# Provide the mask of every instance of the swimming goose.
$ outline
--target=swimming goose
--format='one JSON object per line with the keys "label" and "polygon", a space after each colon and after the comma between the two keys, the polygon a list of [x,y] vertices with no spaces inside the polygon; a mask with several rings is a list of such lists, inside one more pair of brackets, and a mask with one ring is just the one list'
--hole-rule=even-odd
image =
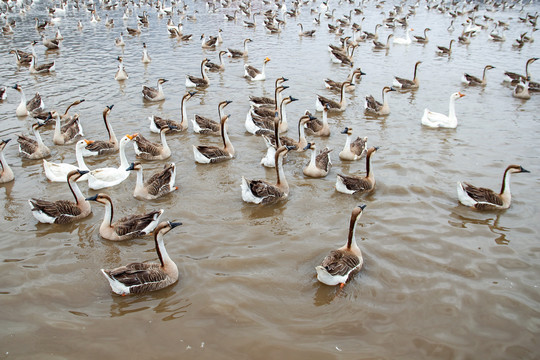
{"label": "swimming goose", "polygon": [[160,129],[165,126],[169,126],[168,127],[167,133],[184,131],[188,129],[187,112],[185,102],[193,97],[197,93],[194,91],[188,92],[182,97],[181,104],[181,121],[179,122],[162,118],[157,116],[152,116],[148,118],[150,121],[150,131],[154,133],[160,133]]}
{"label": "swimming goose", "polygon": [[368,31],[363,31],[366,40],[378,40],[378,28],[382,25],[380,24],[376,24],[375,27],[374,33],[366,32]]}
{"label": "swimming goose", "polygon": [[115,45],[120,47],[124,47],[125,45],[125,43],[123,37],[123,32],[121,32],[120,35],[120,37],[115,39]]}
{"label": "swimming goose", "polygon": [[375,178],[371,166],[370,161],[372,154],[378,150],[378,147],[372,147],[367,150],[366,157],[366,177],[354,176],[347,176],[339,174],[337,176],[335,187],[337,191],[347,194],[354,194],[358,193],[367,192],[373,190],[375,186]]}
{"label": "swimming goose", "polygon": [[430,28],[425,28],[424,31],[424,35],[422,36],[414,35],[415,40],[420,43],[424,43],[423,44],[430,42],[429,41],[427,34],[428,31],[432,31],[431,30]]}
{"label": "swimming goose", "polygon": [[354,53],[358,45],[348,45],[347,47],[347,51],[343,51],[333,50],[330,53],[331,57],[331,61],[338,64],[347,65],[351,67],[351,69],[354,65]]}
{"label": "swimming goose", "polygon": [[209,86],[209,79],[206,73],[206,65],[209,61],[210,60],[206,58],[201,61],[201,78],[189,75],[186,75],[186,84],[185,82],[186,87],[190,87],[205,88]]}
{"label": "swimming goose", "polygon": [[38,129],[46,123],[34,123],[32,126],[32,131],[36,139],[36,140],[23,135],[18,135],[19,151],[20,155],[24,158],[35,160],[44,158],[50,155],[50,150],[43,142]]}
{"label": "swimming goose", "polygon": [[489,65],[487,65],[484,67],[482,79],[480,79],[472,75],[465,73],[462,78],[462,83],[473,86],[474,85],[486,86],[486,71],[494,68],[496,67]]}
{"label": "swimming goose", "polygon": [[165,96],[162,88],[162,84],[168,81],[168,80],[161,78],[157,80],[157,88],[148,87],[143,85],[143,89],[142,92],[144,99],[155,102],[164,100]]}
{"label": "swimming goose", "polygon": [[[208,118],[195,114],[192,120],[193,128],[195,133],[204,134],[219,134],[221,126],[218,122]],[[221,111],[229,104],[233,102],[229,100],[219,102],[218,107],[218,117],[221,122],[222,116]]]}
{"label": "swimming goose", "polygon": [[16,116],[26,116],[36,112],[42,111],[46,107],[38,91],[33,98],[26,102],[26,97],[24,92],[22,88],[18,83],[12,87],[16,90],[21,94],[21,100],[16,110]]}
{"label": "swimming goose", "polygon": [[394,36],[393,34],[389,34],[387,38],[386,44],[383,43],[377,40],[373,40],[373,48],[376,49],[381,49],[379,50],[386,49],[386,50],[390,49],[390,39]]}
{"label": "swimming goose", "polygon": [[178,190],[178,186],[175,186],[176,172],[175,163],[166,164],[163,169],[158,171],[151,175],[151,177],[144,181],[143,174],[143,169],[140,162],[133,162],[125,171],[137,171],[137,177],[136,184],[133,195],[136,198],[140,200],[153,200],[161,197],[173,191]]}
{"label": "swimming goose", "polygon": [[387,115],[390,113],[390,109],[387,100],[386,94],[391,91],[397,91],[392,87],[385,86],[382,90],[382,97],[383,103],[376,101],[372,95],[366,97],[365,106],[365,112],[372,113],[378,115]]}
{"label": "swimming goose", "polygon": [[0,87],[0,101],[2,101],[6,99],[7,97],[7,91],[5,87]]}
{"label": "swimming goose", "polygon": [[246,64],[244,66],[245,74],[244,72],[244,77],[248,78],[250,80],[256,81],[260,81],[265,80],[266,77],[265,72],[266,65],[270,60],[270,58],[266,57],[263,62],[263,66],[261,71],[250,65]]}
{"label": "swimming goose", "polygon": [[454,41],[454,39],[453,38],[450,42],[449,47],[437,46],[438,49],[437,52],[438,55],[450,55],[452,50],[452,44]]}
{"label": "swimming goose", "polygon": [[488,188],[480,188],[464,182],[457,182],[457,190],[459,202],[466,206],[481,210],[506,209],[510,207],[511,202],[510,179],[512,173],[528,173],[530,172],[519,165],[509,165],[504,172],[501,190],[499,194]]}
{"label": "swimming goose", "polygon": [[20,50],[14,49],[16,50],[10,50],[9,53],[15,55],[17,65],[29,66],[32,61],[32,54]]}
{"label": "swimming goose", "polygon": [[367,153],[367,137],[362,138],[358,137],[352,142],[352,132],[353,134],[352,128],[347,127],[340,133],[344,134],[348,134],[346,140],[343,150],[339,153],[339,157],[341,160],[350,161],[358,160]]}
{"label": "swimming goose", "polygon": [[[263,97],[249,96],[249,101],[251,106],[258,107],[260,106],[275,107],[276,103],[278,104],[282,101],[281,90],[277,95],[276,97],[276,92],[274,98],[267,97]],[[276,79],[275,84],[275,90],[279,88],[283,82],[289,81],[287,80],[289,79],[282,77]],[[284,86],[284,89],[289,88],[286,86]]]}
{"label": "swimming goose", "polygon": [[138,158],[149,160],[164,160],[170,157],[171,151],[167,143],[166,138],[166,133],[169,129],[168,124],[160,129],[160,134],[161,144],[151,142],[139,133],[134,139],[134,143],[133,144],[137,159]]}
{"label": "swimming goose", "polygon": [[7,162],[4,155],[4,150],[11,139],[6,139],[8,140],[1,140],[0,143],[0,166],[1,170],[0,175],[0,183],[5,183],[10,182],[14,180],[14,174],[11,168]]}
{"label": "swimming goose", "polygon": [[240,58],[244,57],[244,58],[248,56],[248,48],[247,44],[252,41],[252,40],[248,38],[246,39],[245,39],[243,44],[244,48],[244,50],[243,51],[234,49],[228,48],[228,51],[231,57],[234,58]]}
{"label": "swimming goose", "polygon": [[[100,193],[85,199],[89,201],[95,201],[105,205],[105,211],[103,220],[99,230],[99,233],[102,238],[113,241],[122,241],[144,236],[150,234],[157,226],[164,211],[163,209],[162,209],[144,214],[130,215],[122,218],[113,223],[114,210],[112,200],[107,194]],[[124,168],[123,171],[129,174]]]}
{"label": "swimming goose", "polygon": [[277,202],[278,200],[287,198],[289,193],[289,188],[283,168],[283,158],[289,150],[286,146],[280,146],[275,155],[277,184],[272,184],[264,180],[248,180],[244,177],[242,177],[241,190],[242,188],[242,197],[243,201],[258,204],[269,204]]}
{"label": "swimming goose", "polygon": [[102,140],[92,141],[89,142],[82,152],[82,156],[94,156],[113,153],[117,152],[119,148],[118,141],[113,130],[113,129],[108,120],[108,116],[110,113],[114,105],[106,106],[106,107],[103,111],[103,118],[107,132],[108,132],[109,138],[107,141]]}
{"label": "swimming goose", "polygon": [[76,169],[69,172],[66,177],[67,182],[71,192],[75,198],[75,202],[64,200],[51,201],[32,198],[28,201],[30,205],[33,216],[41,223],[58,224],[65,224],[80,220],[90,215],[92,212],[90,203],[85,199],[76,182],[79,178],[88,173],[88,170],[80,170]]}
{"label": "swimming goose", "polygon": [[525,79],[530,79],[529,66],[531,64],[540,58],[529,58],[526,63],[525,68],[525,76],[512,72],[505,72],[504,74],[505,76],[504,81],[511,82],[513,86],[520,82],[520,79],[527,80]]}
{"label": "swimming goose", "polygon": [[300,23],[296,24],[300,27],[299,33],[298,33],[300,37],[311,37],[315,35],[316,30],[312,30],[304,31],[303,29],[303,25]]}
{"label": "swimming goose", "polygon": [[406,37],[404,38],[395,38],[393,41],[394,44],[409,45],[413,42],[412,41],[410,37],[410,31],[414,31],[415,30],[411,28],[406,30]]}
{"label": "swimming goose", "polygon": [[328,105],[326,104],[323,110],[323,116],[322,121],[316,118],[314,118],[306,123],[305,127],[307,132],[312,135],[324,137],[330,136],[331,131],[328,122]]}
{"label": "swimming goose", "polygon": [[419,81],[417,78],[417,71],[418,65],[422,63],[421,61],[417,61],[415,64],[414,68],[413,79],[411,80],[398,77],[394,77],[393,86],[397,88],[404,89],[417,89],[419,86]]}
{"label": "swimming goose", "polygon": [[330,286],[340,285],[342,287],[358,272],[360,271],[363,265],[363,259],[361,251],[356,242],[355,235],[356,226],[366,205],[361,205],[354,208],[351,215],[347,242],[344,246],[332,251],[325,257],[320,265],[316,267],[318,281]]}
{"label": "swimming goose", "polygon": [[317,178],[325,177],[331,169],[332,165],[330,157],[330,152],[333,150],[326,147],[326,148],[322,150],[316,155],[316,147],[314,142],[310,142],[312,143],[308,143],[305,149],[311,149],[311,156],[309,164],[303,169],[303,174],[310,177]]}
{"label": "swimming goose", "polygon": [[48,50],[55,50],[59,49],[60,44],[60,40],[56,39],[47,39],[43,34],[41,35],[42,43]]}
{"label": "swimming goose", "polygon": [[[274,116],[270,117],[262,117],[254,115],[250,112],[248,112],[248,116],[246,117],[245,126],[246,130],[252,134],[256,135],[271,134],[274,129]],[[287,131],[288,125],[286,114],[285,105],[298,100],[298,99],[291,96],[283,98],[278,108],[278,113],[280,120],[280,125],[279,129],[280,133]]]}
{"label": "swimming goose", "polygon": [[32,60],[31,62],[29,71],[33,74],[40,74],[49,73],[55,71],[55,63],[54,61],[52,62],[41,64],[38,65],[36,56],[32,55],[31,56]]}
{"label": "swimming goose", "polygon": [[127,265],[113,269],[100,269],[109,282],[113,292],[120,295],[138,294],[162,289],[178,281],[178,269],[176,265],[170,258],[165,248],[163,241],[163,236],[174,228],[182,224],[178,222],[163,222],[158,225],[154,231],[154,235],[155,247],[160,263],[131,263]]}
{"label": "swimming goose", "polygon": [[457,128],[457,119],[455,113],[455,100],[466,95],[459,92],[457,92],[450,95],[449,110],[449,115],[447,116],[443,114],[429,111],[426,107],[423,116],[421,120],[422,125],[435,128],[439,127],[448,128]]}
{"label": "swimming goose", "polygon": [[84,136],[83,130],[80,122],[78,114],[75,114],[72,119],[71,119],[63,125],[61,125],[61,118],[57,111],[50,111],[50,117],[55,119],[55,127],[53,139],[53,143],[57,145],[64,145],[73,143],[77,141],[80,137]]}
{"label": "swimming goose", "polygon": [[523,78],[515,87],[513,92],[512,95],[513,97],[521,99],[526,100],[530,99],[529,86],[529,81],[527,80],[524,81]]}
{"label": "swimming goose", "polygon": [[[70,172],[78,169],[88,171],[90,170],[85,163],[84,159],[82,155],[82,151],[85,146],[91,143],[91,141],[83,139],[78,141],[75,147],[76,161],[77,159],[77,166],[67,163],[57,163],[49,162],[43,158],[43,164],[45,175],[50,181],[55,182],[67,182],[67,176]],[[82,181],[87,181],[87,175],[83,175],[77,180]]]}
{"label": "swimming goose", "polygon": [[[350,74],[348,76],[345,81],[347,81],[351,83],[346,87],[346,91],[348,92],[352,92],[355,90],[356,84],[356,79],[360,80],[362,75],[367,75],[359,68],[355,68],[357,69],[352,70]],[[342,84],[343,83],[334,81],[328,78],[324,80],[325,86],[328,89],[336,91],[340,91],[341,89]]]}
{"label": "swimming goose", "polygon": [[96,190],[117,185],[124,181],[129,176],[129,172],[125,170],[130,165],[125,154],[125,148],[128,142],[132,140],[137,134],[124,136],[120,141],[119,150],[120,164],[118,168],[103,168],[92,170],[88,175],[88,184],[91,189]]}
{"label": "swimming goose", "polygon": [[[297,152],[302,152],[306,151],[307,141],[305,137],[305,125],[308,121],[317,119],[308,113],[302,116],[301,117],[298,122],[298,141],[290,137],[283,136],[279,136],[279,126],[280,120],[279,116],[275,116],[274,121],[274,134],[267,134],[263,135],[265,141],[270,142],[276,149],[282,145],[286,145],[290,150],[294,150]],[[276,141],[277,138],[280,141]]]}
{"label": "swimming goose", "polygon": [[217,37],[211,36],[210,35],[208,40],[205,39],[205,34],[203,33],[200,38],[202,42],[201,45],[203,49],[215,49],[217,44]]}
{"label": "swimming goose", "polygon": [[118,56],[117,58],[118,62],[118,69],[114,77],[114,79],[118,81],[122,81],[127,79],[130,77],[129,76],[126,71],[123,64],[123,58],[122,56]]}
{"label": "swimming goose", "polygon": [[342,83],[340,101],[338,102],[327,98],[317,94],[316,107],[316,111],[322,112],[325,106],[328,106],[328,111],[337,112],[341,112],[345,110],[347,105],[347,101],[345,95],[345,90],[348,85],[350,85],[350,81],[346,81]]}
{"label": "swimming goose", "polygon": [[233,158],[235,153],[234,148],[229,138],[227,131],[226,121],[229,119],[230,115],[226,115],[221,118],[220,126],[221,130],[221,134],[223,142],[223,147],[198,145],[200,146],[193,146],[194,159],[198,163],[204,164],[222,162]]}
{"label": "swimming goose", "polygon": [[227,51],[221,50],[218,55],[219,57],[220,64],[219,65],[211,62],[210,61],[205,64],[206,67],[212,72],[217,72],[224,71],[225,69],[225,65],[223,61],[223,55],[227,54]]}
{"label": "swimming goose", "polygon": [[49,23],[50,22],[46,21],[43,23],[39,23],[39,20],[36,16],[35,21],[35,27],[38,32],[44,31],[47,25],[49,25]]}
{"label": "swimming goose", "polygon": [[[255,98],[258,100],[262,100],[257,104],[261,105],[253,105],[250,99],[250,107],[249,111],[252,115],[260,117],[273,117],[276,110],[279,110],[275,103],[280,104],[283,99],[282,94],[283,90],[290,88],[286,85],[281,85],[275,88],[274,95],[274,100],[272,100],[272,104],[266,103],[268,104],[263,104],[262,101],[270,101],[270,98]],[[250,116],[248,113],[248,117]]]}
{"label": "swimming goose", "polygon": [[140,25],[141,24],[137,23],[137,28],[134,28],[126,27],[126,29],[129,35],[136,36],[140,35],[141,33]]}

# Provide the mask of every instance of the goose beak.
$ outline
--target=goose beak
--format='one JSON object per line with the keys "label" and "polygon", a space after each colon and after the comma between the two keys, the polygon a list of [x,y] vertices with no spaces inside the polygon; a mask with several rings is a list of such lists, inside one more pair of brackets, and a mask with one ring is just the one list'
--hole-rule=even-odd
{"label": "goose beak", "polygon": [[458,92],[460,98],[465,96],[466,95],[460,92]]}
{"label": "goose beak", "polygon": [[9,143],[12,139],[11,138],[7,138],[9,139],[3,140],[5,144]]}
{"label": "goose beak", "polygon": [[112,109],[114,106],[114,104],[106,107],[110,110],[112,110]]}
{"label": "goose beak", "polygon": [[527,170],[522,167],[520,167],[520,171],[525,173],[529,173],[531,172]]}
{"label": "goose beak", "polygon": [[296,98],[292,98],[294,97],[290,96],[290,100],[291,102],[299,100]]}
{"label": "goose beak", "polygon": [[346,127],[345,129],[340,132],[343,134],[347,134],[349,130],[350,129]]}
{"label": "goose beak", "polygon": [[89,145],[95,142],[92,140],[88,140],[84,139],[84,141],[85,141],[87,145]]}
{"label": "goose beak", "polygon": [[365,209],[367,205],[365,204],[357,206],[363,210]]}
{"label": "goose beak", "polygon": [[90,172],[87,170],[77,170],[78,172],[81,176],[86,174]]}
{"label": "goose beak", "polygon": [[182,225],[182,223],[180,222],[173,222],[169,221],[168,223],[171,228],[172,229],[178,226]]}
{"label": "goose beak", "polygon": [[190,96],[194,96],[197,92],[198,91],[193,91],[189,92]]}
{"label": "goose beak", "polygon": [[281,78],[284,79],[281,81],[285,82],[289,80],[288,78],[283,78],[285,77]]}
{"label": "goose beak", "polygon": [[269,62],[270,60],[270,58],[266,57],[265,60],[265,62]]}
{"label": "goose beak", "polygon": [[129,134],[126,135],[126,136],[129,140],[133,140],[134,137],[138,136],[138,133],[136,133],[131,135]]}
{"label": "goose beak", "polygon": [[132,163],[130,165],[126,170],[126,171],[130,171],[135,169],[135,165],[136,164]]}
{"label": "goose beak", "polygon": [[95,195],[91,197],[86,198],[85,200],[90,201],[97,201],[98,194]]}
{"label": "goose beak", "polygon": [[308,143],[303,149],[304,151],[311,148],[311,143]]}

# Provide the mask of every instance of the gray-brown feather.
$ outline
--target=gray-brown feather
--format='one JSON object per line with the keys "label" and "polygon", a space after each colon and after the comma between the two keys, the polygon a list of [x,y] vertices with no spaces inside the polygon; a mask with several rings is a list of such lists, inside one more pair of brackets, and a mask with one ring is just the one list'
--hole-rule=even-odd
{"label": "gray-brown feather", "polygon": [[37,149],[38,145],[37,141],[33,139],[23,135],[18,135],[18,141],[22,157],[27,156],[34,153]]}
{"label": "gray-brown feather", "polygon": [[253,78],[262,72],[250,65],[247,65],[245,68],[246,71],[251,78]]}
{"label": "gray-brown feather", "polygon": [[370,190],[373,188],[373,184],[368,180],[365,177],[349,176],[338,174],[337,176],[340,178],[347,189],[357,192],[361,192]]}
{"label": "gray-brown feather", "polygon": [[115,150],[117,150],[114,144],[108,141],[103,141],[99,140],[101,141],[95,141],[85,146],[85,149],[92,152],[97,152],[99,155],[112,153],[117,151]]}
{"label": "gray-brown feather", "polygon": [[359,265],[359,258],[355,255],[349,251],[343,250],[332,250],[329,255],[324,258],[321,265],[325,268],[330,275],[334,276],[338,275],[343,276],[350,272],[354,268]]}
{"label": "gray-brown feather", "polygon": [[259,198],[263,198],[262,204],[268,204],[276,201],[284,195],[283,191],[281,191],[278,187],[263,180],[252,180],[248,182],[251,191],[253,195]]}
{"label": "gray-brown feather", "polygon": [[366,149],[366,141],[363,139],[359,137],[358,137],[350,144],[350,148],[351,152],[352,152],[358,156],[361,156],[364,151],[365,153]]}
{"label": "gray-brown feather", "polygon": [[321,150],[315,159],[317,167],[326,171],[329,171],[332,165],[330,161],[329,154],[332,150],[333,149],[324,148],[326,149]]}
{"label": "gray-brown feather", "polygon": [[136,155],[138,156],[137,157],[143,158],[159,156],[161,153],[162,146],[151,142],[145,138],[140,134],[134,138],[138,148],[141,153]]}
{"label": "gray-brown feather", "polygon": [[171,179],[173,172],[173,167],[169,164],[170,165],[165,165],[164,169],[161,171],[152,175],[150,178],[145,181],[145,186],[147,189],[148,193],[154,196],[161,196],[166,194],[171,191],[170,186]]}
{"label": "gray-brown feather", "polygon": [[380,102],[376,101],[372,95],[366,97],[367,107],[370,109],[378,111],[382,106],[382,105]]}
{"label": "gray-brown feather", "polygon": [[220,124],[213,120],[199,115],[195,115],[195,120],[196,122],[202,130],[199,132],[204,134],[209,133],[220,133]]}
{"label": "gray-brown feather", "polygon": [[32,198],[31,201],[32,207],[33,205],[32,211],[36,210],[42,212],[47,215],[54,218],[56,224],[64,224],[69,223],[75,220],[77,216],[81,215],[81,210],[76,203],[66,200],[51,201],[36,199]]}
{"label": "gray-brown feather", "polygon": [[406,88],[411,87],[417,85],[411,80],[399,77],[395,77],[395,78],[402,86],[402,88]]}
{"label": "gray-brown feather", "polygon": [[483,188],[477,187],[467,183],[464,183],[464,189],[470,197],[476,201],[490,203],[496,205],[502,206],[503,202],[499,195],[492,190],[487,188]]}
{"label": "gray-brown feather", "polygon": [[214,146],[209,146],[199,145],[201,146],[197,146],[197,149],[201,154],[210,159],[211,162],[214,163],[230,159],[230,157],[229,153],[228,153],[222,149]]}
{"label": "gray-brown feather", "polygon": [[121,236],[129,235],[135,237],[145,235],[142,231],[159,215],[159,211],[153,211],[153,212],[146,214],[128,216],[120,219],[112,225],[116,233]]}
{"label": "gray-brown feather", "polygon": [[179,132],[181,131],[181,127],[180,123],[172,120],[160,118],[161,117],[154,116],[154,122],[157,128],[161,130],[162,127],[167,126],[170,128],[166,131],[166,133],[175,132]]}
{"label": "gray-brown feather", "polygon": [[142,293],[160,289],[167,286],[173,282],[171,278],[164,272],[160,264],[152,263],[132,263],[125,266],[109,270],[104,270],[108,276],[120,282],[130,288],[130,293]]}
{"label": "gray-brown feather", "polygon": [[339,103],[335,101],[322,96],[318,95],[318,98],[321,103],[323,106],[323,107],[327,105],[331,108],[340,108],[340,104]]}
{"label": "gray-brown feather", "polygon": [[469,83],[482,83],[482,80],[472,75],[466,74],[464,74],[464,76]]}

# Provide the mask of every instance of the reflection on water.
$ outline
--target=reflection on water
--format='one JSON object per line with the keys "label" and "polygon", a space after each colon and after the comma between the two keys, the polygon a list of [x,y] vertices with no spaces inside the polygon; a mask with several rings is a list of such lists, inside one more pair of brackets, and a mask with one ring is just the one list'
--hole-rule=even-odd
{"label": "reflection on water", "polygon": [[481,219],[477,218],[469,218],[454,212],[451,215],[451,216],[460,220],[460,222],[449,221],[450,225],[458,227],[467,228],[467,224],[482,225],[486,225],[491,232],[498,236],[494,239],[497,244],[502,245],[508,245],[510,242],[510,240],[506,239],[506,233],[511,229],[499,225],[500,217],[501,216],[500,211],[498,211],[494,218]]}

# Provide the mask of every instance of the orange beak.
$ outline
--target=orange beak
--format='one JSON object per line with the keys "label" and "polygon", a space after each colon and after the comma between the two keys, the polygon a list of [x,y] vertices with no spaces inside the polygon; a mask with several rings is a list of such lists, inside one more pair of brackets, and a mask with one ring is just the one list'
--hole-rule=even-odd
{"label": "orange beak", "polygon": [[459,96],[462,97],[466,96],[464,95],[466,94],[464,94],[460,92],[459,91]]}
{"label": "orange beak", "polygon": [[134,140],[132,139],[138,135],[138,133],[136,133],[131,135],[129,134],[125,135],[131,140]]}
{"label": "orange beak", "polygon": [[84,139],[84,141],[85,141],[87,145],[94,143],[94,141],[92,140],[88,140]]}

